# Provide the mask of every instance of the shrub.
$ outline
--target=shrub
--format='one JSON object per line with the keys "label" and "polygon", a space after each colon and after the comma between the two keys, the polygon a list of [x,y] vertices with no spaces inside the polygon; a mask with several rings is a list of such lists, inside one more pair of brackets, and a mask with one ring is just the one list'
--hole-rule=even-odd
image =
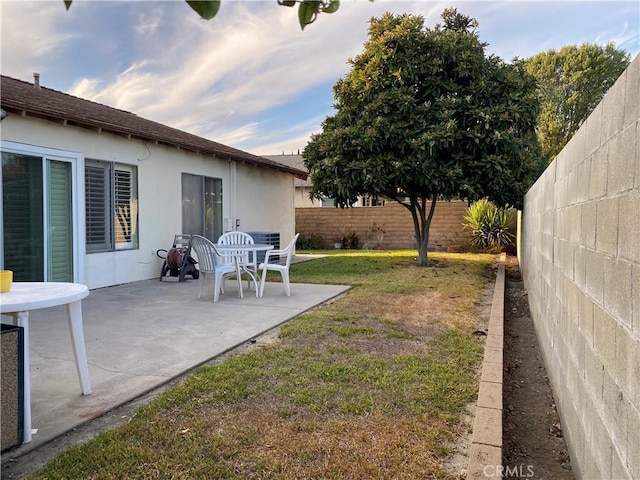
{"label": "shrub", "polygon": [[515,235],[511,230],[511,213],[509,209],[505,208],[499,208],[487,199],[483,199],[475,202],[468,208],[464,218],[463,228],[471,231],[472,236],[471,245],[480,250],[493,252],[500,251],[505,247],[514,245]]}
{"label": "shrub", "polygon": [[323,248],[323,244],[322,237],[316,234],[311,233],[308,237],[306,236],[300,235],[296,244],[298,249],[303,250],[319,250]]}
{"label": "shrub", "polygon": [[359,245],[359,239],[357,235],[354,230],[347,230],[344,234],[342,238],[342,249],[357,249]]}

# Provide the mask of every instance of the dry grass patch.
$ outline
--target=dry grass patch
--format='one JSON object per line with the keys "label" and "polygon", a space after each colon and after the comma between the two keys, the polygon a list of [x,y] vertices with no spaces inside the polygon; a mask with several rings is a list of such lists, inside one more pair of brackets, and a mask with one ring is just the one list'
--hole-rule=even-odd
{"label": "dry grass patch", "polygon": [[279,340],[227,358],[224,362],[202,368],[138,411],[130,423],[64,453],[32,478],[61,479],[183,479],[413,479],[458,477],[445,471],[446,461],[456,449],[457,440],[467,427],[463,421],[466,405],[477,397],[477,372],[483,345],[472,333],[479,323],[478,305],[486,289],[486,271],[494,258],[487,256],[444,256],[448,268],[426,269],[410,266],[412,251],[378,254],[349,252],[345,257],[332,256],[292,267],[292,281],[354,284],[353,292],[332,304],[307,313],[281,327]]}
{"label": "dry grass patch", "polygon": [[[378,416],[353,417],[344,415],[320,416],[303,414],[283,419],[279,413],[267,407],[257,410],[248,411],[243,408],[233,408],[216,415],[222,421],[212,433],[212,437],[218,436],[223,438],[222,443],[235,444],[238,454],[222,460],[229,463],[229,469],[237,472],[238,478],[276,478],[280,479],[323,478],[348,479],[377,478],[401,478],[405,479],[446,476],[441,466],[447,451],[438,432],[456,426],[426,421],[422,418],[406,418],[394,419]],[[255,447],[249,454],[242,447],[243,438],[250,438]],[[235,427],[239,423],[250,430],[239,435]]]}
{"label": "dry grass patch", "polygon": [[435,291],[427,291],[410,295],[382,294],[378,297],[376,302],[372,302],[364,297],[353,299],[347,311],[359,312],[363,315],[396,323],[406,329],[422,333],[426,335],[432,334],[444,327],[455,325],[462,327],[467,326],[475,317],[472,310],[474,303],[471,298],[461,295]]}

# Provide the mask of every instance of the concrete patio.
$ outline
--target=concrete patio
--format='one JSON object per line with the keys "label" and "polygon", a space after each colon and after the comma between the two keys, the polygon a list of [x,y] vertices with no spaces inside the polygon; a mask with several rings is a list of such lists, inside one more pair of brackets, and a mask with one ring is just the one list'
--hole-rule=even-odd
{"label": "concrete patio", "polygon": [[[81,396],[64,306],[30,312],[31,387],[33,428],[37,430],[31,442],[2,453],[2,462],[19,457],[84,424],[159,387],[191,370],[289,320],[348,291],[349,286],[292,284],[292,294],[287,298],[281,283],[266,283],[264,297],[257,298],[244,281],[244,299],[239,297],[235,280],[228,280],[218,303],[213,302],[213,280],[208,278],[202,298],[197,298],[198,282],[194,280],[179,283],[170,277],[161,282],[155,279],[93,290],[83,301],[84,332],[92,391],[91,395]],[[2,316],[3,322],[9,323],[11,318]]]}

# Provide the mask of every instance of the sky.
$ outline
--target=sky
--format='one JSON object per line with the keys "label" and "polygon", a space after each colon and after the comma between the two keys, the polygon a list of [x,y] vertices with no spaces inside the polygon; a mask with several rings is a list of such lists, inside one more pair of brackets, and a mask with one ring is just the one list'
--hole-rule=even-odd
{"label": "sky", "polygon": [[479,38],[488,44],[485,51],[510,62],[514,57],[527,58],[541,52],[586,43],[604,45],[611,42],[635,58],[640,52],[640,1],[551,1],[490,0],[461,1],[343,0],[337,13],[320,15],[314,23],[301,30],[297,18],[297,9],[278,5],[276,0],[223,0],[216,18],[203,20],[182,0],[154,1],[74,0],[68,12],[62,0],[0,0],[0,70],[3,75],[32,82],[34,72],[40,73],[40,85],[126,111],[256,155],[272,155],[302,152],[311,134],[320,132],[323,119],[333,114],[333,85],[350,71],[348,60],[361,52],[368,38],[369,20],[388,12],[422,15],[428,29],[440,22],[443,9],[452,6],[479,22]]}

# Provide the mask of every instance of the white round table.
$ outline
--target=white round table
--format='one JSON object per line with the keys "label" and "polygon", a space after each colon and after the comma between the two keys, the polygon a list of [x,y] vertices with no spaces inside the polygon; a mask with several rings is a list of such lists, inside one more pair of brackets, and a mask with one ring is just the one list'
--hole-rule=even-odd
{"label": "white round table", "polygon": [[81,300],[89,295],[88,287],[82,284],[58,282],[13,282],[10,292],[0,293],[0,313],[12,315],[15,323],[24,329],[23,395],[24,407],[24,428],[23,443],[32,441],[29,359],[29,311],[60,305],[66,305],[74,356],[82,394],[89,395],[91,391],[84,339]]}
{"label": "white round table", "polygon": [[274,249],[274,245],[268,244],[218,244],[214,244],[221,254],[226,255],[233,256],[236,268],[236,272],[238,280],[238,285],[240,297],[243,298],[243,291],[240,277],[241,273],[241,269],[250,276],[254,283],[257,298],[259,295],[259,290],[258,286],[259,282],[259,273],[257,270],[257,261],[255,271],[249,268],[247,264],[243,261],[245,256],[248,252],[252,252],[254,256],[253,259],[257,258],[257,252],[270,250]]}

